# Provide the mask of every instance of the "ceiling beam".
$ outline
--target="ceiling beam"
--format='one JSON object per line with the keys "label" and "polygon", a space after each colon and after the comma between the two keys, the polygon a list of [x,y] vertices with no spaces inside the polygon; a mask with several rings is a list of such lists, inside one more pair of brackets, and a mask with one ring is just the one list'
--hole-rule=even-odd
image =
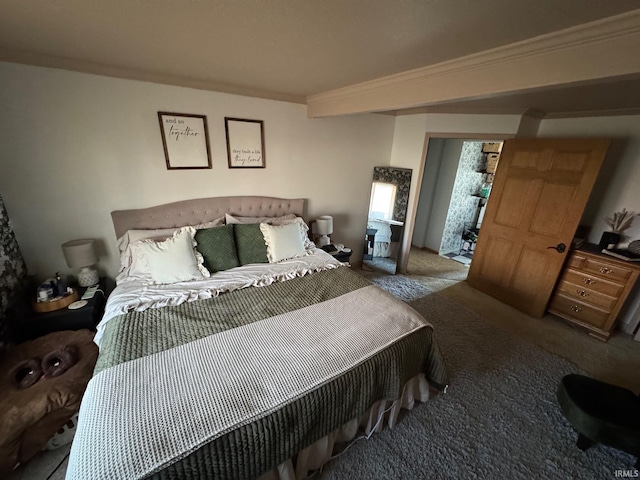
{"label": "ceiling beam", "polygon": [[640,9],[632,11],[471,55],[307,97],[308,117],[319,117],[412,108],[446,102],[584,82],[595,81],[640,73]]}

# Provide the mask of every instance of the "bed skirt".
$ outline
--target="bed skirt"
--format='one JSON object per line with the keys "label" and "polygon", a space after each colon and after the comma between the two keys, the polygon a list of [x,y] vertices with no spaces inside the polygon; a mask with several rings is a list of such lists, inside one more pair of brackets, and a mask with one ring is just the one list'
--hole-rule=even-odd
{"label": "bed skirt", "polygon": [[334,447],[350,442],[355,439],[358,434],[367,436],[372,433],[381,431],[386,427],[393,428],[397,422],[401,409],[412,410],[416,401],[425,402],[429,399],[429,384],[423,374],[419,374],[408,381],[404,386],[402,396],[396,400],[380,400],[373,404],[370,409],[359,418],[353,419],[301,451],[293,458],[287,460],[268,472],[260,476],[258,480],[302,480],[326,463],[334,453]]}

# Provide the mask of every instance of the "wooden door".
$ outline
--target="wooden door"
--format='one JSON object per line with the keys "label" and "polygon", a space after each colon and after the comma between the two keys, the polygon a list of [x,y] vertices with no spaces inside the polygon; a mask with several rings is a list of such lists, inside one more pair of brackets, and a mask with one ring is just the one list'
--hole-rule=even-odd
{"label": "wooden door", "polygon": [[[538,317],[543,315],[609,144],[607,139],[516,139],[505,141],[498,169],[481,227],[468,278],[470,285],[530,315]],[[567,249],[556,248],[563,243]]]}

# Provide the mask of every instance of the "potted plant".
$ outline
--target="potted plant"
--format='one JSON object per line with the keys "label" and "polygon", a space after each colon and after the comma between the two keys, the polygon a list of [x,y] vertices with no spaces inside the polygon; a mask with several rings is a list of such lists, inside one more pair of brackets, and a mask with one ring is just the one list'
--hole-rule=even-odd
{"label": "potted plant", "polygon": [[623,232],[630,227],[636,214],[635,212],[630,212],[623,208],[622,211],[616,212],[611,216],[605,218],[605,221],[612,230],[603,232],[599,245],[602,248],[614,248],[616,244],[620,242]]}

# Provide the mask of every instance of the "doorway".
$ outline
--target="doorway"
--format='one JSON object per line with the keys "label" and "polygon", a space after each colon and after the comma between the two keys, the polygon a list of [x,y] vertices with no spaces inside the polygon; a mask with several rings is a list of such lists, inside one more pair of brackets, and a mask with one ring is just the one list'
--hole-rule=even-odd
{"label": "doorway", "polygon": [[425,252],[435,253],[467,266],[471,264],[479,231],[495,174],[503,140],[489,139],[446,138],[430,138],[425,159],[424,170],[421,182],[410,253],[409,265],[420,264]]}

